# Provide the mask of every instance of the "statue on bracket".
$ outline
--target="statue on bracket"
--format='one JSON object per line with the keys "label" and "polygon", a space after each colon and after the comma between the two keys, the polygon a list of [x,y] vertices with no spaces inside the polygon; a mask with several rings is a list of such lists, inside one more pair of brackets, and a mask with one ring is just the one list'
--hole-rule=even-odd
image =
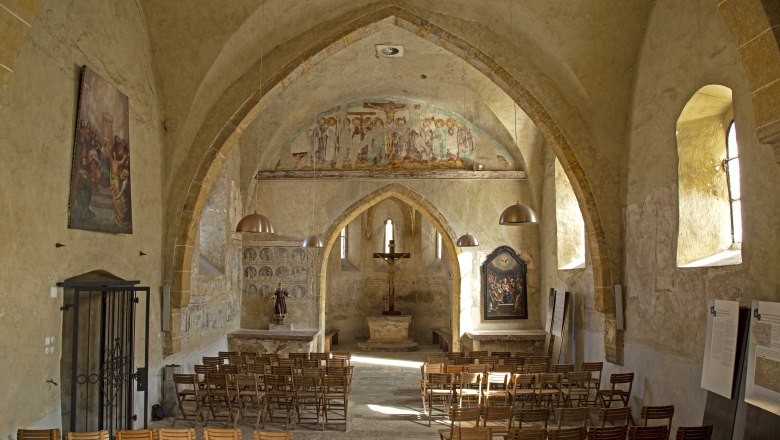
{"label": "statue on bracket", "polygon": [[286,290],[282,289],[281,283],[279,283],[277,289],[273,294],[275,298],[274,309],[274,315],[272,319],[272,323],[280,325],[284,323],[284,319],[287,314],[286,298],[290,295]]}

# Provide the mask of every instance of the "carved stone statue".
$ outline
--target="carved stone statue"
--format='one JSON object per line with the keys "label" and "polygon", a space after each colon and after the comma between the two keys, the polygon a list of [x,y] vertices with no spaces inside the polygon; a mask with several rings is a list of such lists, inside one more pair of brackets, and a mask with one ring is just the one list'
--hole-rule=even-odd
{"label": "carved stone statue", "polygon": [[274,311],[274,315],[271,321],[275,324],[284,324],[284,319],[287,314],[286,298],[289,296],[289,293],[281,287],[281,283],[279,283],[277,289],[273,294],[275,298]]}

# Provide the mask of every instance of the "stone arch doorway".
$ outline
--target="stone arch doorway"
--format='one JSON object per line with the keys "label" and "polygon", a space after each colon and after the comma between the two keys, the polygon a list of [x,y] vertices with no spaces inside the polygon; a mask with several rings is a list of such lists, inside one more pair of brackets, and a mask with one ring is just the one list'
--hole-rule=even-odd
{"label": "stone arch doorway", "polygon": [[[177,309],[189,304],[190,285],[190,263],[200,217],[213,181],[229,150],[238,140],[245,129],[258,115],[262,108],[261,100],[276,85],[285,81],[293,72],[306,65],[311,65],[319,54],[338,49],[338,43],[345,39],[363,39],[367,29],[381,20],[390,19],[394,25],[407,30],[453,53],[482,73],[502,90],[523,110],[540,130],[548,146],[553,149],[572,185],[585,222],[593,272],[595,309],[605,315],[604,338],[606,359],[617,364],[622,362],[622,335],[616,328],[614,298],[611,293],[613,284],[613,270],[617,270],[617,263],[611,259],[604,223],[590,181],[565,133],[542,103],[522,84],[504,68],[477,47],[445,29],[410,11],[397,6],[389,6],[370,11],[342,27],[328,38],[315,42],[294,62],[288,63],[250,95],[222,128],[202,158],[200,165],[188,189],[176,232],[172,266],[173,274],[171,294],[172,322],[176,320]],[[178,351],[180,336],[176,328],[166,336],[166,354]]]}
{"label": "stone arch doorway", "polygon": [[461,287],[460,272],[457,257],[459,251],[455,244],[457,236],[454,230],[442,213],[429,201],[413,190],[401,184],[393,183],[365,195],[350,206],[332,222],[323,234],[323,251],[319,253],[317,264],[319,270],[318,279],[319,301],[319,343],[322,348],[327,321],[327,289],[328,277],[327,273],[328,257],[339,238],[341,230],[360,215],[372,207],[390,198],[395,198],[405,203],[422,214],[442,236],[442,242],[447,250],[448,259],[447,264],[452,275],[450,279],[451,303],[451,330],[453,335],[452,350],[459,350],[460,320],[460,301]]}

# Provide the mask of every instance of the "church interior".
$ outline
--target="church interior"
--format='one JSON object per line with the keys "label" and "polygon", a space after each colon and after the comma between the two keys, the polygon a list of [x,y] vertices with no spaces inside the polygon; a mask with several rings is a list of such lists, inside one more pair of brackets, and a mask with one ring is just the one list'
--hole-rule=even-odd
{"label": "church interior", "polygon": [[[177,411],[172,373],[194,373],[194,366],[221,353],[352,352],[356,394],[343,430],[295,432],[295,438],[435,438],[449,425],[446,409],[426,410],[420,400],[420,364],[449,353],[507,353],[495,363],[509,366],[510,353],[551,356],[549,366],[602,362],[601,389],[609,386],[609,376],[634,373],[630,395],[623,403],[639,425],[643,406],[674,405],[672,436],[679,427],[715,425],[712,439],[769,439],[780,430],[780,4],[774,0],[0,0],[0,197],[7,218],[1,223],[0,439],[12,439],[19,429],[95,430],[107,400],[124,399],[122,425],[140,429],[153,422],[152,405],[174,402],[165,412],[171,419]],[[716,300],[741,308],[726,396],[705,388]],[[402,376],[410,397],[403,410],[386,400]],[[767,348],[754,378],[748,345]],[[765,406],[749,403],[755,379]],[[400,378],[372,386],[373,374]],[[109,381],[122,393],[104,396]]]}

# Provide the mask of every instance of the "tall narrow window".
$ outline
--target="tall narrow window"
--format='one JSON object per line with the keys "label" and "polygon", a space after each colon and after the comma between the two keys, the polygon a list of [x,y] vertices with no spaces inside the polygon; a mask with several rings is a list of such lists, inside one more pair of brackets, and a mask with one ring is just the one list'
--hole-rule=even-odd
{"label": "tall narrow window", "polygon": [[729,127],[727,139],[726,159],[724,161],[724,167],[727,177],[731,216],[731,226],[732,244],[742,243],[741,195],[739,159],[738,152],[738,145],[734,121],[732,121]]}
{"label": "tall narrow window", "polygon": [[393,221],[388,218],[385,222],[385,228],[384,251],[389,254],[390,251],[390,241],[395,239],[394,238]]}
{"label": "tall narrow window", "polygon": [[341,230],[340,235],[340,258],[343,260],[347,258],[347,227],[345,227]]}
{"label": "tall narrow window", "polygon": [[436,235],[436,258],[437,260],[441,260],[442,256],[442,236],[437,230]]}

